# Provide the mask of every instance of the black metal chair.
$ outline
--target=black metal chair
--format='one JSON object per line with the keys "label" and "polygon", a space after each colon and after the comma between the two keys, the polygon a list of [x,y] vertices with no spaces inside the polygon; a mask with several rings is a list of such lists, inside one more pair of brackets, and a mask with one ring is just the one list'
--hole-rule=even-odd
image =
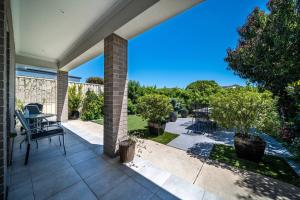
{"label": "black metal chair", "polygon": [[62,142],[64,150],[64,154],[66,155],[66,153],[64,141],[64,135],[65,133],[63,128],[59,125],[52,125],[43,130],[33,129],[32,130],[24,117],[24,116],[22,112],[18,110],[16,110],[15,113],[17,117],[22,125],[26,133],[27,149],[26,151],[25,162],[24,164],[27,165],[29,157],[30,150],[30,146],[33,141],[37,141],[46,138],[50,138],[54,136],[58,136],[59,137],[60,147],[61,145],[60,136],[62,136]]}
{"label": "black metal chair", "polygon": [[29,106],[37,106],[40,112],[43,112],[43,105],[39,103],[30,103],[28,104],[24,107]]}

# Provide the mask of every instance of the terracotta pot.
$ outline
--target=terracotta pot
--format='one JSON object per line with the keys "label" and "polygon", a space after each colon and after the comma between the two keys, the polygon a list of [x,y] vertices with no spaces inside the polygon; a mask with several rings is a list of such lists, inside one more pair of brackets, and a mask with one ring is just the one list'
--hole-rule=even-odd
{"label": "terracotta pot", "polygon": [[148,126],[150,134],[152,134],[159,135],[164,133],[165,129],[166,123],[158,123],[148,122]]}
{"label": "terracotta pot", "polygon": [[259,137],[252,138],[239,135],[236,135],[234,138],[234,144],[236,153],[239,158],[241,158],[256,162],[262,161],[261,160],[264,155],[265,148],[266,146],[266,142],[264,141]]}
{"label": "terracotta pot", "polygon": [[135,151],[136,142],[131,140],[124,140],[119,143],[119,148],[120,160],[122,163],[126,163],[130,162],[134,159]]}

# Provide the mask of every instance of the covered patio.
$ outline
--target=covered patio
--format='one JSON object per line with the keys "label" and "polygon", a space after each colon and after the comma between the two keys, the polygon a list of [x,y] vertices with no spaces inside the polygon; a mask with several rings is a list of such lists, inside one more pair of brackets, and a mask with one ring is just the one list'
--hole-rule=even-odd
{"label": "covered patio", "polygon": [[[0,7],[0,37],[1,58],[0,63],[0,112],[1,184],[0,199],[50,199],[96,199],[143,199],[158,198],[167,199],[190,197],[196,199],[206,199],[210,194],[198,189],[188,189],[179,194],[171,194],[174,189],[182,185],[173,186],[174,183],[181,182],[171,176],[163,180],[156,181],[125,166],[119,164],[116,155],[118,151],[118,142],[120,138],[127,134],[127,53],[128,40],[175,15],[184,11],[198,4],[201,0],[188,1],[154,0],[128,0],[98,1],[92,0],[78,1],[66,0],[62,1],[0,0]],[[63,155],[55,138],[50,144],[48,140],[41,141],[38,149],[32,148],[29,165],[23,166],[25,146],[20,150],[15,149],[13,162],[12,166],[8,167],[8,140],[10,133],[15,132],[15,72],[16,64],[51,68],[57,70],[57,119],[63,122],[68,121],[68,72],[104,52],[104,127],[103,136],[85,139],[67,130],[66,136],[67,156]],[[160,174],[150,167],[153,174]]]}
{"label": "covered patio", "polygon": [[97,124],[90,122],[69,121],[63,124],[66,129],[66,145],[67,155],[63,156],[63,149],[59,147],[59,143],[57,138],[53,138],[51,143],[46,139],[38,143],[40,148],[33,148],[30,163],[24,167],[24,156],[25,148],[20,149],[17,145],[14,150],[14,162],[11,168],[9,168],[9,178],[10,186],[8,195],[8,199],[114,199],[200,199],[219,199],[214,195],[186,181],[185,180],[157,167],[148,161],[136,157],[133,164],[124,165],[119,163],[119,157],[111,158],[103,154],[102,129],[99,135],[95,135],[95,128],[99,128]]}

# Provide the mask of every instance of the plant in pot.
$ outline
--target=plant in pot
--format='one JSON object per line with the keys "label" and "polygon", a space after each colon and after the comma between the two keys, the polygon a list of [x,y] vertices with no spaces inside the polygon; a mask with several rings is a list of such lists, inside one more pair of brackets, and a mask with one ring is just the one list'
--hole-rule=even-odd
{"label": "plant in pot", "polygon": [[169,115],[172,111],[173,110],[168,97],[164,95],[154,94],[149,94],[139,98],[138,101],[137,107],[138,111],[142,117],[143,118],[148,121],[149,132],[152,134],[156,134],[158,135],[163,133],[165,128],[166,122],[169,116]]}
{"label": "plant in pot", "polygon": [[212,118],[224,128],[235,130],[234,144],[236,153],[238,157],[256,162],[259,162],[263,157],[266,145],[265,141],[257,134],[263,132],[270,134],[278,134],[280,127],[279,115],[276,108],[277,100],[272,97],[272,93],[266,91],[262,92],[258,92],[256,88],[246,87],[245,88],[231,89],[224,92],[215,94],[211,97],[212,115],[211,113]]}
{"label": "plant in pot", "polygon": [[134,159],[136,144],[137,142],[137,138],[134,136],[127,136],[127,137],[122,139],[119,143],[119,150],[120,160],[122,163],[126,163],[130,162]]}
{"label": "plant in pot", "polygon": [[182,118],[186,118],[188,115],[188,110],[184,108],[184,110],[183,108],[180,112]]}
{"label": "plant in pot", "polygon": [[175,122],[177,119],[177,112],[179,109],[180,105],[175,98],[172,98],[170,102],[173,108],[173,110],[169,115],[169,121],[171,122]]}
{"label": "plant in pot", "polygon": [[83,98],[82,93],[82,85],[77,85],[73,84],[75,85],[70,85],[68,88],[68,102],[69,118],[72,119],[78,119],[79,117],[79,110],[82,103]]}

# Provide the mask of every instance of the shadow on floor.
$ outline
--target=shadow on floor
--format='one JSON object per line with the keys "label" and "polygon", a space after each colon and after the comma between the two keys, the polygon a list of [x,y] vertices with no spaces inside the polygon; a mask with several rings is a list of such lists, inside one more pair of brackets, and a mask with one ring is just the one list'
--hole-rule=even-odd
{"label": "shadow on floor", "polygon": [[[141,175],[139,170],[149,170],[141,166],[135,170],[120,163],[118,158],[110,158],[103,154],[102,140],[99,144],[91,143],[66,129],[67,134],[65,140],[67,155],[63,156],[63,150],[59,145],[58,138],[52,138],[51,144],[48,139],[39,141],[39,148],[33,146],[28,165],[24,167],[25,144],[20,150],[18,144],[14,147],[13,165],[8,169],[9,177],[9,181],[8,200],[16,199],[21,200],[33,199],[38,200],[49,199],[53,200],[58,199],[71,200],[82,199],[92,200],[101,199],[179,199],[183,197],[179,195],[189,195],[186,191],[174,190],[178,185],[177,181],[169,178],[162,182],[160,178],[152,174],[150,178]],[[199,190],[202,194],[191,193],[188,199],[203,199],[205,195],[205,191]],[[19,135],[16,140],[16,144],[22,139]],[[96,137],[91,137],[94,142]],[[151,170],[145,173],[152,173]]]}
{"label": "shadow on floor", "polygon": [[237,199],[257,199],[257,196],[261,198],[280,199],[285,199],[296,200],[300,199],[300,188],[290,184],[286,183],[252,172],[244,170],[239,169],[220,162],[209,159],[210,150],[207,150],[213,147],[211,143],[200,143],[191,148],[187,152],[189,156],[197,158],[201,161],[208,165],[223,169],[228,170],[239,176],[239,180],[234,182],[234,184],[240,187],[252,191],[248,193],[250,194],[244,196],[240,195],[236,196]]}

